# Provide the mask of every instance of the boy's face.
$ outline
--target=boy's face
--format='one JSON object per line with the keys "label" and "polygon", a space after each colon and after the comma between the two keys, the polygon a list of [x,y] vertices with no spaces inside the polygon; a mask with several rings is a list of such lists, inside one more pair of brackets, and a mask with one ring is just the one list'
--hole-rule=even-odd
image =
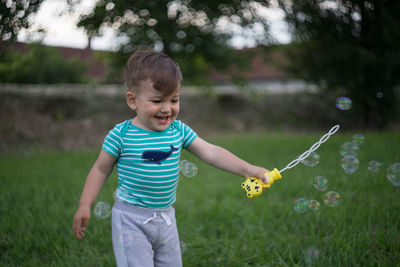
{"label": "boy's face", "polygon": [[165,131],[176,118],[179,112],[179,102],[180,86],[178,86],[174,92],[167,96],[165,96],[160,92],[153,88],[152,82],[146,81],[142,81],[139,89],[135,92],[127,92],[126,96],[128,105],[131,109],[135,110],[137,115],[133,120],[133,124],[143,129],[150,131]]}

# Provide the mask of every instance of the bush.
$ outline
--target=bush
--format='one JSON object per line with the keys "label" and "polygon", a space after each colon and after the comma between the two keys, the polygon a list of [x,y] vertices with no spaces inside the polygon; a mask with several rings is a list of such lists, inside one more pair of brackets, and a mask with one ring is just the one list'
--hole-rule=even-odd
{"label": "bush", "polygon": [[39,43],[29,44],[29,50],[25,53],[19,53],[11,49],[6,49],[0,52],[0,83],[28,83],[32,84],[43,83],[51,84],[56,83],[81,83],[85,82],[84,75],[87,65],[76,59],[65,59],[57,48],[44,46]]}

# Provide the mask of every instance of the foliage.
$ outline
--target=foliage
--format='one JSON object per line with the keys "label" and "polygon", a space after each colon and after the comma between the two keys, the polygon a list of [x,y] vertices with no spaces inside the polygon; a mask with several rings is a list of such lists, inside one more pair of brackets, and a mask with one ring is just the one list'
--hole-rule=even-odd
{"label": "foliage", "polygon": [[294,43],[289,50],[292,63],[289,70],[296,73],[299,77],[319,84],[324,88],[336,91],[338,96],[345,95],[352,99],[354,108],[364,116],[365,126],[382,128],[386,126],[391,117],[396,111],[395,94],[399,87],[400,77],[400,19],[400,2],[391,0],[377,1],[354,0],[316,1],[303,0],[295,1],[286,1],[280,0],[280,4],[286,15],[286,19],[292,30]]}
{"label": "foliage", "polygon": [[[228,66],[235,65],[242,68],[246,67],[247,58],[232,51],[229,41],[234,33],[233,27],[239,26],[250,32],[255,25],[262,25],[265,29],[269,28],[266,21],[256,10],[263,6],[268,6],[268,1],[255,0],[249,1],[195,0],[142,0],[136,1],[112,0],[99,1],[88,15],[82,17],[78,25],[85,28],[90,37],[101,33],[103,27],[111,27],[116,31],[121,42],[120,51],[112,64],[121,68],[125,63],[129,55],[140,47],[149,47],[167,54],[179,63],[186,80],[195,83],[208,83],[206,76],[213,69],[225,70]],[[264,41],[269,36],[263,36],[260,40]]]}
{"label": "foliage", "polygon": [[[244,178],[235,176],[207,165],[185,152],[182,158],[194,162],[199,168],[198,175],[191,179],[181,177],[175,207],[185,266],[397,266],[400,255],[400,217],[399,188],[392,185],[386,178],[385,168],[390,164],[400,159],[399,148],[400,138],[399,133],[365,133],[366,141],[358,150],[359,168],[351,177],[340,168],[339,146],[352,139],[351,135],[338,132],[318,149],[321,161],[313,168],[301,165],[282,173],[282,180],[276,181],[271,189],[254,199],[247,199],[240,185]],[[77,207],[85,178],[98,153],[98,148],[94,151],[38,152],[25,145],[23,151],[0,156],[0,211],[2,215],[0,222],[0,266],[115,266],[112,249],[110,219],[100,219],[92,216],[84,239],[77,241],[72,234],[72,219]],[[209,141],[223,146],[252,163],[280,169],[316,141],[320,134],[257,134],[225,134]],[[317,191],[313,186],[314,178],[319,175],[328,177],[328,189],[340,193],[340,201],[338,207],[327,207],[323,201],[324,192]],[[301,197],[318,200],[321,204],[320,210],[299,214],[293,210],[294,201]],[[115,171],[104,186],[96,201],[114,202],[112,196],[117,184]],[[377,173],[367,171],[368,161],[375,159],[385,163]]]}
{"label": "foliage", "polygon": [[29,26],[29,20],[30,16],[36,12],[42,4],[43,0],[22,0],[10,1],[2,0],[0,3],[0,41],[6,41],[15,40],[20,30]]}
{"label": "foliage", "polygon": [[29,49],[26,53],[23,53],[12,50],[12,48],[3,50],[0,53],[0,83],[7,83],[79,83],[84,82],[84,72],[87,66],[79,60],[75,59],[66,60],[61,54],[60,50],[54,47],[49,47],[36,43],[28,45]]}

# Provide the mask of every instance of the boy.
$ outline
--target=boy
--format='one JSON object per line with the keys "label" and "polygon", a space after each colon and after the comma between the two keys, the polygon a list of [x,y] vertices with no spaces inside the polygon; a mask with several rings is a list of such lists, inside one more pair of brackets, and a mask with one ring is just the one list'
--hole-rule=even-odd
{"label": "boy", "polygon": [[260,178],[266,183],[264,173],[269,171],[264,168],[252,165],[242,160],[223,148],[213,145],[202,139],[189,127],[176,119],[179,112],[179,99],[182,76],[178,65],[166,55],[148,50],[139,50],[130,57],[126,67],[126,100],[129,107],[137,113],[133,119],[116,125],[106,137],[101,151],[86,179],[78,209],[74,217],[73,230],[77,240],[82,238],[90,217],[90,208],[115,165],[117,165],[118,185],[115,204],[112,210],[112,235],[114,254],[118,266],[182,266],[180,247],[173,205],[175,199],[178,182],[180,154],[182,149],[186,149],[207,163],[216,167],[247,178],[251,176]]}

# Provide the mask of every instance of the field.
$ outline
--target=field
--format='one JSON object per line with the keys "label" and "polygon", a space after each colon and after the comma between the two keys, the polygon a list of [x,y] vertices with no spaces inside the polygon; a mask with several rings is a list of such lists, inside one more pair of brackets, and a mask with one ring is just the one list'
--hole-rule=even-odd
{"label": "field", "polygon": [[[364,133],[366,140],[359,150],[357,157],[360,162],[358,170],[352,175],[346,174],[341,167],[340,145],[347,141],[351,141],[353,133],[338,132],[318,149],[320,163],[313,168],[301,164],[283,173],[283,179],[278,181],[258,198],[248,200],[240,184],[244,179],[208,166],[187,153],[183,153],[182,158],[194,162],[199,168],[198,176],[191,178],[181,177],[175,205],[183,255],[184,266],[399,266],[400,252],[400,187],[393,186],[386,178],[386,169],[391,163],[400,162],[400,133]],[[79,241],[74,238],[72,231],[72,218],[77,207],[85,178],[98,153],[98,149],[79,151],[46,151],[30,148],[22,151],[0,155],[0,266],[114,266],[111,238],[110,218],[99,219],[92,215],[85,239]],[[271,169],[275,167],[280,169],[311,146],[323,133],[304,134],[262,133],[227,134],[210,138],[209,141],[223,146],[250,162]],[[340,193],[340,204],[336,207],[330,207],[324,204],[323,193],[313,187],[315,176],[324,176],[328,178],[328,189]],[[297,212],[293,209],[295,200],[301,197],[318,200],[322,205],[318,211]],[[113,203],[112,196],[116,186],[116,173],[114,172],[105,185],[97,200]],[[367,166],[372,159],[385,163],[377,173],[368,172]]]}

